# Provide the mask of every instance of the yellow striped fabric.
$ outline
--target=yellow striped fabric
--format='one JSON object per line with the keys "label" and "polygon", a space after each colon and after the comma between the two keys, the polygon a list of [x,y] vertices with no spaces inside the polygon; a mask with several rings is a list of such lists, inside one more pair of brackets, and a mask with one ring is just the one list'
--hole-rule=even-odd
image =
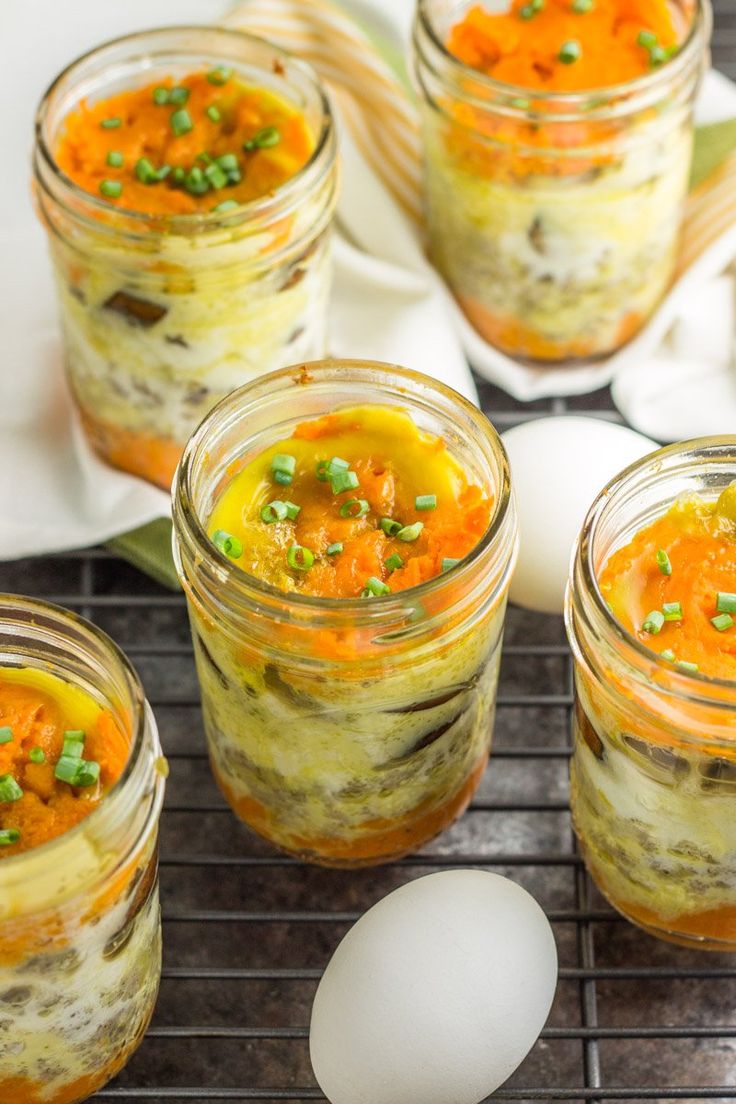
{"label": "yellow striped fabric", "polygon": [[[226,23],[270,40],[311,63],[328,86],[345,125],[365,159],[403,209],[417,223],[421,222],[421,150],[418,114],[403,85],[367,35],[355,21],[330,0],[244,0],[227,16]],[[686,205],[678,277],[695,262],[736,222],[736,153],[689,195]]]}

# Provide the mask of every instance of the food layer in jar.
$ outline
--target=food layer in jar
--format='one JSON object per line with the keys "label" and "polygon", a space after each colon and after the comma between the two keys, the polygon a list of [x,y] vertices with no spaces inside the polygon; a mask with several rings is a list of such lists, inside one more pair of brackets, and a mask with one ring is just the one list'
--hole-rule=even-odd
{"label": "food layer in jar", "polygon": [[[252,377],[324,351],[329,273],[325,210],[330,208],[330,187],[306,195],[286,212],[248,222],[249,205],[277,196],[301,172],[314,153],[316,138],[302,111],[271,89],[247,84],[225,66],[192,73],[177,81],[167,78],[91,103],[82,103],[67,117],[54,155],[59,168],[75,184],[105,205],[92,221],[72,231],[42,202],[54,232],[50,238],[59,295],[68,376],[88,436],[95,448],[112,463],[168,488],[184,442],[205,414],[223,396]],[[127,236],[142,230],[151,238],[147,244]],[[124,212],[136,214],[128,226]]]}
{"label": "food layer in jar", "polygon": [[[446,621],[411,651],[408,627],[393,640],[376,632],[318,627],[291,650],[288,619],[274,626],[275,648],[258,650],[192,609],[196,653],[212,764],[222,789],[240,817],[279,846],[309,859],[338,865],[380,861],[412,851],[449,825],[465,809],[485,767],[489,748],[503,618],[503,603],[482,607],[464,623],[454,625],[449,596]],[[365,405],[299,424],[293,434],[250,459],[223,491],[207,524],[212,541],[243,570],[289,595],[370,604],[398,595],[410,601],[412,588],[444,574],[451,593],[454,573],[488,530],[495,491],[470,479],[441,439],[419,429],[408,414],[392,408]],[[429,595],[411,612],[421,619],[433,610]]]}
{"label": "food layer in jar", "polygon": [[736,703],[736,482],[714,502],[696,496],[683,498],[611,555],[599,575],[600,589],[618,622],[661,659],[649,696],[642,687],[640,711],[630,690],[623,700],[594,687],[579,672],[576,742],[572,776],[574,817],[593,875],[616,906],[638,923],[680,939],[705,940],[716,946],[736,945],[736,720],[733,747],[707,737],[708,712],[678,698],[663,706],[674,677],[704,675],[725,681],[718,694],[726,708]]}
{"label": "food layer in jar", "polygon": [[[511,356],[549,363],[606,355],[631,339],[656,308],[672,277],[691,158],[692,128],[689,112],[667,86],[665,70],[678,49],[679,35],[666,0],[633,0],[515,0],[509,11],[498,13],[476,5],[449,31],[448,51],[467,66],[499,82],[497,101],[481,107],[483,96],[469,73],[457,98],[439,95],[439,104],[425,109],[426,196],[432,254],[471,322],[486,339]],[[662,75],[661,106],[629,112],[616,105],[615,89],[651,72]],[[554,103],[553,94],[579,96],[580,101]]]}
{"label": "food layer in jar", "polygon": [[[13,901],[4,901],[0,923],[0,1101],[16,1104],[75,1104],[93,1093],[120,1070],[141,1039],[151,1015],[158,986],[161,950],[155,853],[149,849],[88,897],[71,899],[35,915],[14,915]],[[109,711],[102,708],[86,691],[44,671],[30,668],[0,669],[0,862],[17,860],[72,831],[85,833],[85,823],[119,779],[129,757],[129,740]]]}

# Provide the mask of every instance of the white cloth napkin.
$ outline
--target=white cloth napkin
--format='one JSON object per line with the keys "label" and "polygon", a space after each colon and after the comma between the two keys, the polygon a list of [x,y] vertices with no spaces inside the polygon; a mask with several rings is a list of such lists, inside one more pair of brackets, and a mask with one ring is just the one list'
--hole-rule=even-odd
{"label": "white cloth napkin", "polygon": [[[80,0],[50,6],[40,0],[13,0],[3,32],[0,83],[0,124],[6,161],[15,171],[0,175],[0,248],[5,261],[0,270],[0,331],[4,335],[0,371],[0,560],[95,544],[171,512],[168,495],[142,481],[109,468],[90,451],[78,424],[64,378],[54,296],[44,234],[32,211],[26,174],[32,127],[32,111],[46,85],[71,58],[114,35],[152,25],[220,20],[228,5],[202,0],[128,0],[125,6]],[[394,361],[438,377],[473,400],[477,397],[468,366],[452,327],[446,294],[394,203],[345,132],[342,143],[343,183],[335,245],[335,291],[331,311],[331,354]]]}

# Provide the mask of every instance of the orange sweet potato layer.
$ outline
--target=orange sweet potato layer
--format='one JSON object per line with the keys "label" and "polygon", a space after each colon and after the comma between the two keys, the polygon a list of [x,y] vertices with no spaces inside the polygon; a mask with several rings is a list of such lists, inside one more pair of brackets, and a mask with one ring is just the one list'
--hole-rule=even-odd
{"label": "orange sweet potato layer", "polygon": [[[231,199],[241,204],[272,192],[302,168],[313,152],[314,140],[304,116],[285,101],[266,90],[247,86],[231,75],[224,83],[213,84],[204,72],[190,74],[176,85],[188,91],[185,103],[156,104],[153,91],[158,88],[173,89],[171,78],[126,91],[92,104],[83,102],[65,119],[65,129],[54,155],[60,168],[81,188],[99,198],[103,180],[122,185],[121,195],[107,197],[112,205],[147,214],[185,214],[212,210],[219,202]],[[196,165],[203,171],[208,163],[202,155],[215,159],[225,154],[236,154],[241,181],[196,195],[174,182],[174,169],[189,170]],[[164,180],[148,184],[140,179],[136,167],[141,158],[146,158],[157,171],[167,164],[171,170]],[[278,130],[278,143],[246,152],[242,146],[268,126]],[[172,127],[172,116],[181,109],[188,114],[193,129],[178,135]],[[123,165],[110,165],[107,160],[110,153],[122,155]],[[102,125],[105,120],[120,120],[119,125],[110,128]],[[206,112],[216,111],[214,121]]]}
{"label": "orange sweet potato layer", "polygon": [[[642,30],[656,35],[657,43],[664,49],[676,45],[677,39],[669,6],[665,0],[595,0],[588,11],[575,11],[575,0],[545,0],[540,9],[535,11],[532,0],[514,0],[509,11],[494,14],[480,5],[475,6],[452,28],[448,42],[449,51],[467,65],[502,82],[529,89],[566,92],[606,87],[636,79],[649,71],[652,65],[649,50],[637,41]],[[560,55],[564,44],[575,41],[579,48],[579,57],[571,62],[562,61]]]}
{"label": "orange sweet potato layer", "polygon": [[[99,785],[77,789],[54,778],[54,768],[62,750],[65,730],[77,727],[62,702],[36,687],[5,680],[0,674],[0,727],[11,726],[13,734],[12,741],[0,745],[0,775],[11,774],[23,791],[23,796],[17,801],[0,803],[0,829],[20,829],[21,837],[18,843],[0,848],[0,859],[37,847],[63,834],[89,815],[120,776],[127,761],[129,749],[128,741],[108,712],[100,711],[95,726],[86,730],[84,757],[101,765]],[[36,763],[29,761],[29,751],[36,746],[45,752],[45,763]]]}
{"label": "orange sweet potato layer", "polygon": [[480,782],[487,765],[487,755],[483,754],[457,792],[438,805],[434,795],[401,819],[367,821],[358,828],[359,835],[349,840],[332,837],[303,837],[291,834],[285,835],[275,829],[273,816],[266,807],[253,798],[236,795],[213,766],[216,780],[226,799],[239,818],[260,835],[276,845],[298,855],[305,861],[314,861],[324,865],[351,867],[393,861],[416,851],[451,825],[467,808]]}
{"label": "orange sweet potato layer", "polygon": [[[710,620],[717,615],[716,602],[718,592],[736,592],[736,526],[732,535],[728,525],[716,515],[700,518],[690,510],[673,510],[639,532],[630,543],[611,556],[600,575],[599,584],[617,619],[643,643],[656,652],[672,651],[678,660],[697,664],[701,673],[736,681],[736,627],[719,633]],[[682,620],[666,622],[658,634],[649,634],[641,628],[649,613],[679,601],[683,611]],[[660,549],[668,553],[673,574],[663,575],[655,556]]]}
{"label": "orange sweet potato layer", "polygon": [[84,410],[79,409],[85,431],[93,448],[110,464],[159,486],[165,490],[169,490],[183,449],[182,445],[168,438],[159,438],[95,419]]}

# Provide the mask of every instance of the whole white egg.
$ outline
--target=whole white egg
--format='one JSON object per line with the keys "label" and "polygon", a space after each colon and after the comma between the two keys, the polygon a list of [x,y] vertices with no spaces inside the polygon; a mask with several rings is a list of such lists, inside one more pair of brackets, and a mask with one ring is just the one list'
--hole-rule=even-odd
{"label": "whole white egg", "polygon": [[502,435],[508,453],[520,525],[520,551],[510,591],[510,599],[520,606],[544,613],[562,613],[572,551],[589,508],[600,491],[612,478],[631,463],[659,447],[655,442],[625,427],[594,418],[561,416],[540,419],[515,427]]}
{"label": "whole white egg", "polygon": [[328,964],[315,996],[310,1027],[310,1054],[317,1081],[331,1104],[477,1104],[507,1079],[533,1046],[548,1016],[556,988],[557,958],[554,936],[542,909],[525,890],[502,876],[478,870],[451,870],[423,877],[398,888],[369,910],[345,936]]}

